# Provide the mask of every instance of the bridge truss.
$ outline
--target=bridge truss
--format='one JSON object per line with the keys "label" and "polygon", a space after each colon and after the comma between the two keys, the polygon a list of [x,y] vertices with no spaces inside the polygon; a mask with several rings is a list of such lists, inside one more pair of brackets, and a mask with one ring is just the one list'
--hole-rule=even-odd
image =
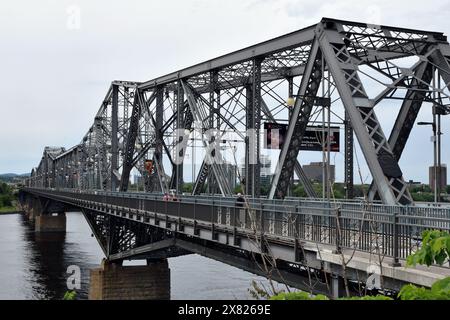
{"label": "bridge truss", "polygon": [[[226,133],[232,132],[245,146],[245,193],[253,197],[260,196],[260,162],[262,125],[264,121],[287,123],[288,127],[270,187],[269,198],[286,198],[295,171],[309,197],[317,197],[298,160],[301,146],[308,125],[317,124],[318,115],[327,112],[333,117],[341,120],[345,128],[345,180],[348,198],[352,198],[354,141],[359,144],[373,179],[369,194],[371,200],[377,197],[386,205],[407,205],[413,202],[401,169],[398,163],[419,112],[424,103],[429,103],[442,113],[449,112],[450,47],[443,33],[374,25],[324,18],[318,24],[146,82],[113,81],[90,128],[80,143],[69,150],[46,148],[39,166],[32,171],[32,175],[27,184],[32,187],[128,191],[131,171],[136,170],[144,177],[146,191],[167,191],[173,189],[182,192],[184,178],[184,164],[190,139],[196,134],[201,137],[205,153],[204,160],[196,173],[193,194],[198,194],[207,190],[229,196],[233,191],[227,173],[220,164],[224,157],[219,151]],[[377,114],[377,107],[389,100],[400,100],[401,106],[392,131],[386,136]],[[151,173],[145,169],[145,162],[150,160],[155,166]],[[286,97],[293,97],[295,102],[291,108],[286,103]]]}

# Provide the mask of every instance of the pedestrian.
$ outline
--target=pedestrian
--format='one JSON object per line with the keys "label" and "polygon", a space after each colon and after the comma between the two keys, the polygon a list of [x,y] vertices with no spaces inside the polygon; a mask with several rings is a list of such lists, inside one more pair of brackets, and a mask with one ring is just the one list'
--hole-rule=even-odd
{"label": "pedestrian", "polygon": [[243,207],[245,202],[245,200],[241,193],[238,193],[237,196],[236,203],[236,207]]}

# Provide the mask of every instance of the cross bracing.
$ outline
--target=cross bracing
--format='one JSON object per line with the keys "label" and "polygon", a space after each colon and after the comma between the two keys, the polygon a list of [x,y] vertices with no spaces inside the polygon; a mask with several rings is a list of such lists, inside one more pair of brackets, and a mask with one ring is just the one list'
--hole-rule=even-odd
{"label": "cross bracing", "polygon": [[[241,143],[245,160],[245,176],[241,178],[245,193],[255,197],[260,196],[260,158],[263,121],[288,124],[287,130],[270,187],[268,198],[283,198],[288,195],[294,175],[298,177],[309,197],[317,197],[300,164],[301,157],[300,146],[308,126],[320,124],[320,115],[326,107],[335,121],[339,120],[345,129],[345,178],[347,194],[351,198],[353,179],[353,143],[359,145],[373,180],[368,195],[369,199],[379,198],[385,204],[409,204],[413,203],[403,172],[398,164],[418,114],[425,102],[449,112],[450,48],[444,33],[376,25],[324,18],[317,24],[247,48],[144,82],[113,81],[90,128],[78,145],[68,149],[45,149],[41,163],[32,171],[31,185],[45,187],[128,191],[131,172],[139,172],[143,179],[146,190],[168,192],[171,188],[182,192],[186,174],[184,170],[189,147],[195,143],[190,140],[194,135],[202,137],[203,159],[194,174],[194,194],[207,191],[228,196],[233,193],[228,176],[221,165],[222,156],[219,151],[226,132],[232,132]],[[398,101],[400,110],[391,133],[383,130],[382,120],[377,116],[378,108],[385,101]],[[146,171],[146,161],[153,161],[153,172]],[[291,108],[286,102],[287,98],[294,98],[294,104]]]}

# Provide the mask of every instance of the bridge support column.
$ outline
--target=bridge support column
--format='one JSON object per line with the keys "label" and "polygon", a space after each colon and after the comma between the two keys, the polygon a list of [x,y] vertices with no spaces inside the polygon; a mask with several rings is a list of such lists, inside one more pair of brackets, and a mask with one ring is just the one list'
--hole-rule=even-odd
{"label": "bridge support column", "polygon": [[66,217],[65,213],[59,213],[56,215],[41,215],[35,216],[35,232],[65,232],[66,230]]}
{"label": "bridge support column", "polygon": [[147,266],[122,266],[121,264],[108,262],[104,259],[100,268],[91,270],[90,277],[89,299],[94,300],[170,300],[170,270],[166,259],[155,261],[147,261]]}
{"label": "bridge support column", "polygon": [[39,212],[39,208],[37,207],[36,200],[29,196],[27,197],[23,195],[22,194],[21,205],[25,216],[30,222],[34,223],[37,212]]}
{"label": "bridge support column", "polygon": [[332,297],[335,299],[342,297],[344,297],[346,293],[345,294],[345,289],[344,280],[341,276],[334,274],[333,273],[330,277],[330,284]]}

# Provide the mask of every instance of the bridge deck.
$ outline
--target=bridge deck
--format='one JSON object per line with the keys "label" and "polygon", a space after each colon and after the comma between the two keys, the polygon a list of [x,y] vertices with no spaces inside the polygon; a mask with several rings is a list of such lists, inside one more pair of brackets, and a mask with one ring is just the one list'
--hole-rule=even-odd
{"label": "bridge deck", "polygon": [[[381,266],[383,276],[391,280],[390,288],[398,289],[402,283],[408,282],[429,287],[436,279],[450,276],[450,269],[446,267],[417,268],[391,267],[394,258],[402,260],[420,245],[420,232],[429,228],[450,229],[450,208],[439,208],[397,207],[350,202],[325,203],[318,201],[249,199],[243,207],[236,207],[235,199],[219,197],[182,197],[176,201],[164,201],[162,195],[95,191],[85,192],[70,190],[58,190],[27,188],[23,191],[65,203],[83,211],[94,211],[103,215],[118,217],[124,221],[133,221],[168,231],[175,236],[156,242],[131,246],[114,252],[106,253],[111,260],[134,259],[145,257],[147,253],[174,247],[210,256],[224,262],[240,266],[227,258],[220,258],[217,252],[231,250],[240,252],[269,253],[278,260],[291,264],[303,264],[318,270],[325,268],[331,273],[341,273],[342,256],[348,262],[347,266],[353,274],[350,278],[357,278],[366,273],[370,266]],[[214,252],[208,249],[209,243],[214,247]],[[340,248],[343,254],[335,254]]]}

